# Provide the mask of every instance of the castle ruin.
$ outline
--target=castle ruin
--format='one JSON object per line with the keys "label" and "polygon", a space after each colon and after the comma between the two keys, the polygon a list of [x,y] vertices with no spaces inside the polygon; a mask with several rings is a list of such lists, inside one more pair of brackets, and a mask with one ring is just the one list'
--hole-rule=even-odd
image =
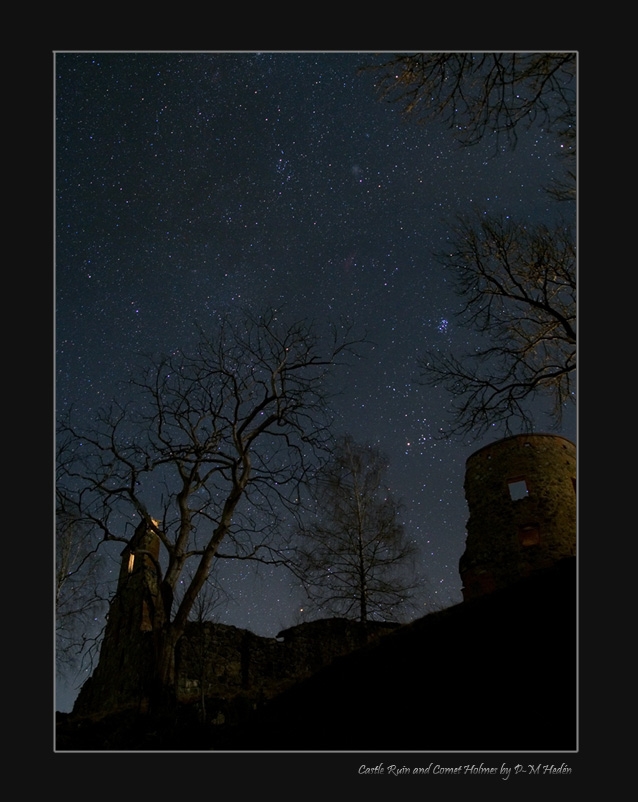
{"label": "castle ruin", "polygon": [[552,566],[563,558],[575,556],[576,550],[576,446],[564,437],[550,434],[522,434],[501,439],[474,452],[467,460],[464,487],[470,515],[467,524],[466,547],[459,564],[465,601],[501,588],[540,569]]}
{"label": "castle ruin", "polygon": [[[576,446],[564,437],[546,434],[524,434],[501,439],[474,452],[467,460],[464,488],[470,514],[467,524],[466,548],[459,562],[464,602],[493,592],[576,553]],[[279,633],[276,638],[266,638],[232,626],[209,622],[189,622],[176,650],[176,692],[180,703],[207,699],[207,710],[227,721],[237,703],[253,705],[274,696],[342,656],[395,629],[398,624],[377,622],[364,625],[341,618],[304,623]],[[73,712],[81,716],[133,707],[144,711],[148,695],[142,679],[150,673],[156,654],[156,640],[170,602],[162,597],[159,566],[159,537],[143,522],[122,552],[118,588],[111,603],[98,666],[82,688]]]}
{"label": "castle ruin", "polygon": [[[214,622],[189,622],[177,645],[175,656],[176,698],[181,704],[205,701],[207,709],[219,722],[231,720],[246,709],[260,703],[314,673],[337,658],[363,646],[399,626],[391,622],[361,622],[342,619],[323,619],[300,624],[282,631],[275,637],[263,637],[237,627]],[[96,716],[124,709],[134,709],[144,712],[148,709],[149,695],[146,678],[152,674],[157,652],[157,637],[165,619],[166,601],[162,596],[159,565],[159,539],[153,528],[142,522],[122,552],[118,586],[110,606],[97,668],[82,687],[73,709],[73,714],[81,717]]]}

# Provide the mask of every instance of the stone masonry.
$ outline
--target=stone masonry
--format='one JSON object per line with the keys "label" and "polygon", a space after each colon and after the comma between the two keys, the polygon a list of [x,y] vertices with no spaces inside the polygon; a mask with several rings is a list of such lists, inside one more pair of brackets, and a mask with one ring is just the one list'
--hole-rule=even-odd
{"label": "stone masonry", "polygon": [[466,547],[459,564],[465,600],[494,591],[539,569],[551,566],[563,558],[574,556],[576,552],[576,447],[572,442],[560,436],[545,434],[524,434],[505,438],[480,449],[469,457],[466,464],[465,492],[470,514],[467,524]]}
{"label": "stone masonry", "polygon": [[363,646],[380,636],[395,629],[399,624],[383,622],[369,622],[365,624],[344,619],[323,619],[301,624],[283,631],[274,638],[261,637],[251,632],[228,625],[210,622],[190,622],[179,644],[176,659],[177,692],[180,702],[193,702],[203,699],[223,701],[226,708],[231,701],[243,698],[252,705],[271,698],[295,683],[310,676],[339,657]]}

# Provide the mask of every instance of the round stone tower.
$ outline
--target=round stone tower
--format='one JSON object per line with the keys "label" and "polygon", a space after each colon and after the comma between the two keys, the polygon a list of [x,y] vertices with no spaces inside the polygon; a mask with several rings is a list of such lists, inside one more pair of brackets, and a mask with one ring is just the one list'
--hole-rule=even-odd
{"label": "round stone tower", "polygon": [[574,443],[560,436],[545,434],[524,434],[505,438],[475,451],[467,460],[464,487],[470,515],[467,524],[466,549],[459,562],[464,601],[508,585],[538,569],[548,567],[565,557],[574,556],[576,552],[576,448]]}

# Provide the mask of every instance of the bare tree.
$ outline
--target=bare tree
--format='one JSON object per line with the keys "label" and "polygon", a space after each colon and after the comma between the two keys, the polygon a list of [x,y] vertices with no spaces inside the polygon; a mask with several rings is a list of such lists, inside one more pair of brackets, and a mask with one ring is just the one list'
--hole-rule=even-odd
{"label": "bare tree", "polygon": [[91,657],[92,647],[101,629],[99,622],[102,618],[108,603],[108,586],[104,573],[104,562],[97,550],[98,543],[93,536],[92,527],[81,516],[76,506],[67,504],[60,495],[58,499],[55,521],[55,609],[56,619],[55,651],[56,671],[60,677],[70,678],[84,666],[84,660]]}
{"label": "bare tree", "polygon": [[362,68],[377,75],[377,88],[381,99],[399,104],[405,117],[421,123],[438,118],[453,131],[458,141],[465,146],[473,145],[487,137],[493,137],[496,150],[501,141],[512,147],[517,143],[519,131],[536,125],[543,130],[555,134],[558,156],[563,160],[564,172],[562,177],[552,179],[545,188],[555,200],[574,200],[576,196],[577,93],[576,88],[577,54],[573,52],[449,52],[433,53],[399,54],[381,63]]}
{"label": "bare tree", "polygon": [[443,385],[453,396],[453,416],[445,435],[474,433],[480,435],[493,425],[502,426],[507,433],[517,426],[532,429],[531,403],[537,396],[551,400],[553,419],[557,425],[561,420],[564,406],[575,401],[576,343],[576,263],[573,239],[567,227],[557,226],[551,231],[544,226],[521,226],[511,222],[482,217],[477,221],[460,220],[454,232],[449,250],[441,256],[442,262],[450,269],[463,302],[460,319],[464,325],[484,335],[484,345],[457,356],[432,351],[419,360],[426,385]]}
{"label": "bare tree", "polygon": [[573,52],[431,52],[433,53],[398,54],[383,63],[363,68],[377,74],[377,88],[382,99],[399,104],[404,114],[420,122],[437,117],[454,130],[459,140],[466,145],[474,144],[487,135],[505,136],[509,144],[515,144],[519,127],[528,127],[537,122],[565,137],[569,152],[575,144],[576,106],[576,72],[577,54]]}
{"label": "bare tree", "polygon": [[386,458],[375,447],[358,444],[348,435],[337,442],[332,459],[317,478],[316,489],[317,510],[311,521],[307,519],[302,527],[302,541],[298,549],[296,565],[308,596],[312,610],[357,619],[363,623],[375,619],[397,620],[405,609],[416,587],[414,575],[415,546],[406,537],[399,519],[400,505],[384,485],[384,476],[387,466]]}
{"label": "bare tree", "polygon": [[213,577],[209,576],[194,603],[189,620],[198,624],[198,637],[182,640],[182,655],[188,662],[190,676],[197,681],[199,692],[198,704],[200,720],[205,722],[207,714],[206,707],[208,671],[210,656],[208,645],[202,626],[204,623],[213,621],[217,609],[225,605],[228,599],[228,595],[217,581],[213,581]]}
{"label": "bare tree", "polygon": [[[431,351],[418,361],[426,384],[443,386],[453,395],[453,415],[444,434],[482,435],[490,425],[502,427],[506,433],[521,427],[528,429],[533,426],[532,403],[539,397],[551,399],[554,424],[559,426],[565,405],[575,400],[576,343],[576,274],[575,243],[572,224],[534,225],[485,216],[460,219],[452,229],[447,250],[439,259],[450,270],[462,303],[460,322],[484,338],[480,347],[468,353],[444,354]],[[399,54],[380,64],[367,68],[378,74],[377,87],[382,98],[399,104],[407,118],[421,122],[437,118],[449,126],[460,143],[469,147],[487,138],[515,147],[520,130],[534,126],[556,133],[557,154],[564,157],[565,174],[547,185],[548,194],[555,200],[568,201],[576,198],[576,52],[474,53],[438,53]]]}
{"label": "bare tree", "polygon": [[[247,315],[238,322],[223,319],[214,335],[204,337],[192,354],[177,352],[160,360],[151,360],[145,370],[134,377],[128,389],[133,395],[128,404],[116,403],[101,415],[91,431],[78,431],[70,420],[60,425],[59,437],[74,453],[58,483],[58,492],[74,500],[83,517],[101,531],[103,542],[121,541],[154,567],[161,605],[153,609],[155,656],[149,682],[152,698],[174,699],[175,648],[215,562],[219,557],[285,562],[274,536],[278,509],[297,510],[303,484],[328,436],[327,375],[353,344],[347,331],[322,337],[314,326],[304,321],[285,325],[276,311],[258,316]],[[159,557],[143,546],[145,530],[161,544]]]}

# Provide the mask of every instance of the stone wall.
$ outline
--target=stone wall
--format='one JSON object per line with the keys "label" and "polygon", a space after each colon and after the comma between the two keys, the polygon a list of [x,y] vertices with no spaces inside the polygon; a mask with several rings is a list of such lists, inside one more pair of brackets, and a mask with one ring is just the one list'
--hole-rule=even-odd
{"label": "stone wall", "polygon": [[365,625],[344,619],[324,619],[302,624],[281,632],[276,638],[260,637],[249,631],[227,625],[209,622],[189,623],[178,647],[176,658],[177,690],[179,701],[192,702],[204,697],[228,701],[242,696],[254,703],[270,698],[295,683],[311,675],[341,656],[363,646],[385,633],[396,629],[398,624],[372,621]]}
{"label": "stone wall", "polygon": [[550,566],[564,558],[574,556],[576,552],[576,446],[564,437],[546,434],[527,434],[505,438],[479,450],[469,457],[466,464],[465,489],[470,515],[467,525],[466,549],[460,560],[464,599],[472,598],[506,586],[536,570]]}
{"label": "stone wall", "polygon": [[[236,710],[242,699],[253,706],[312,674],[338,657],[368,643],[372,639],[398,625],[372,622],[364,625],[343,619],[326,619],[300,625],[283,631],[275,638],[265,638],[233,626],[209,622],[188,624],[175,652],[175,670],[177,697],[180,702],[204,701],[208,698],[218,699],[226,711],[230,705]],[[79,717],[91,717],[134,708],[142,711],[147,710],[150,690],[147,683],[153,675],[158,651],[158,640],[164,620],[164,607],[155,564],[159,554],[159,541],[153,529],[142,523],[122,552],[118,588],[110,606],[98,663],[92,676],[83,684],[72,713]]]}
{"label": "stone wall", "polygon": [[[343,619],[323,619],[298,625],[283,631],[274,638],[262,637],[234,626],[210,622],[189,622],[176,648],[176,690],[179,703],[203,703],[209,721],[224,723],[241,720],[247,711],[330,664],[337,658],[364,646],[398,627],[397,623],[379,622],[360,623]],[[111,605],[110,620],[96,671],[83,685],[73,712],[78,717],[97,716],[125,709],[146,710],[148,699],[142,680],[152,669],[155,633],[140,628],[139,606],[125,592],[116,596]],[[135,609],[134,627],[125,627]]]}

